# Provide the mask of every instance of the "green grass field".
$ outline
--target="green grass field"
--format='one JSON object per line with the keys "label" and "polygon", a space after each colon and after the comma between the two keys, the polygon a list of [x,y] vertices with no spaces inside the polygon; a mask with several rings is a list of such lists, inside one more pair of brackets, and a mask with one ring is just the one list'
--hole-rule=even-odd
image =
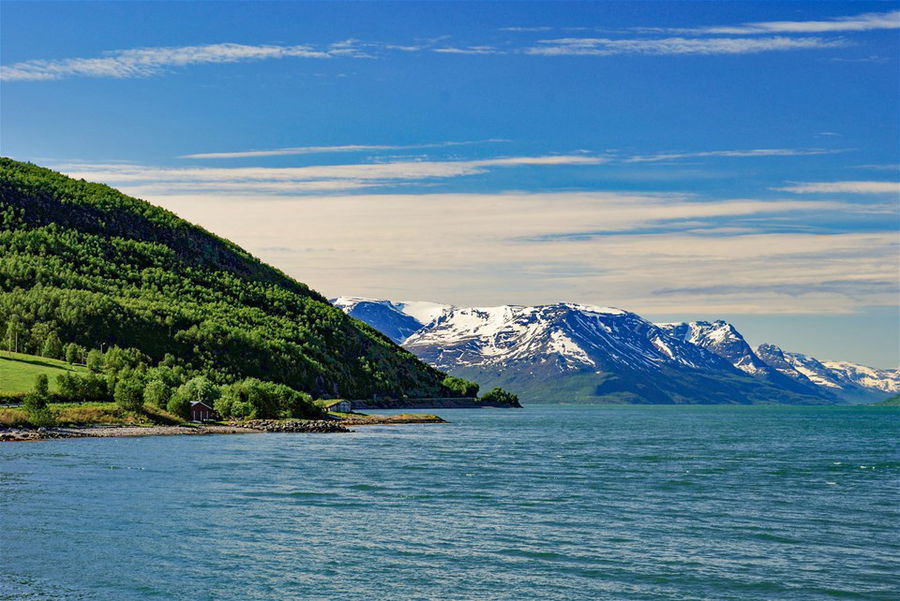
{"label": "green grass field", "polygon": [[87,370],[82,366],[73,366],[62,361],[31,355],[1,351],[0,356],[0,395],[27,393],[33,389],[37,375],[45,373],[48,377],[51,391],[57,391],[56,380],[57,375],[69,372],[83,373]]}

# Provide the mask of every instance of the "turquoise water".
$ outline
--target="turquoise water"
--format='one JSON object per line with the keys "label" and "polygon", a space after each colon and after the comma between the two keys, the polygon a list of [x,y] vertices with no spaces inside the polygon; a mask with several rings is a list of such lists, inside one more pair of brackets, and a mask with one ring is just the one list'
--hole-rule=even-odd
{"label": "turquoise water", "polygon": [[71,440],[0,445],[0,599],[357,600],[714,600],[899,599],[900,513],[900,410],[875,408],[529,406],[523,410],[444,410],[452,424],[370,427],[348,435],[271,434],[228,436]]}

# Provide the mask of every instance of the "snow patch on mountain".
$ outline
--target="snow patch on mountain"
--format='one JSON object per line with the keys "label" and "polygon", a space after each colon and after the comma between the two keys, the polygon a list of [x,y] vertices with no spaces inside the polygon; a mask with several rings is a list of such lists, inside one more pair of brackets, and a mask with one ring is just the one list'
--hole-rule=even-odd
{"label": "snow patch on mountain", "polygon": [[900,369],[892,370],[873,368],[849,362],[839,361],[823,361],[822,364],[833,373],[838,374],[842,379],[862,387],[882,391],[886,393],[895,393],[900,392]]}
{"label": "snow patch on mountain", "polygon": [[542,363],[555,362],[562,372],[602,367],[608,369],[614,366],[632,369],[658,369],[662,364],[675,363],[692,367],[712,366],[720,368],[723,361],[704,350],[668,336],[666,332],[637,315],[620,309],[567,303],[526,307],[505,305],[496,307],[452,308],[406,340],[404,345],[421,356],[437,361],[437,366],[443,368],[507,364],[519,362]]}
{"label": "snow patch on mountain", "polygon": [[656,324],[671,336],[692,344],[699,346],[721,357],[738,369],[751,375],[768,375],[772,370],[754,352],[750,346],[734,326],[721,320],[717,320],[712,322],[702,321]]}

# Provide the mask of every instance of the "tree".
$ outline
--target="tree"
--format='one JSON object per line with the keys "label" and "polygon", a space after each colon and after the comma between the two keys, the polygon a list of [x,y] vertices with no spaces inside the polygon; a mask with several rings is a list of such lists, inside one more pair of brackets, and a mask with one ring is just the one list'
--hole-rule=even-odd
{"label": "tree", "polygon": [[55,422],[54,417],[48,406],[50,398],[48,378],[46,374],[39,374],[35,380],[34,390],[23,398],[23,407],[31,424],[37,427],[47,427],[52,426]]}
{"label": "tree", "polygon": [[486,393],[480,398],[480,402],[499,405],[507,405],[516,407],[520,406],[519,403],[518,396],[499,387],[494,387],[493,389]]}
{"label": "tree", "polygon": [[42,356],[50,358],[59,359],[63,357],[63,346],[56,332],[52,330],[46,337],[42,346],[41,353]]}
{"label": "tree", "polygon": [[98,349],[93,349],[87,354],[86,365],[89,371],[96,373],[98,373],[102,371],[104,364],[103,354]]}
{"label": "tree", "polygon": [[11,352],[18,351],[25,342],[24,337],[25,329],[22,323],[17,316],[13,316],[8,323],[4,339],[7,349]]}
{"label": "tree", "polygon": [[74,343],[70,343],[65,346],[65,360],[71,365],[79,362],[79,358],[81,357],[82,350],[80,346]]}
{"label": "tree", "polygon": [[33,393],[45,403],[49,400],[49,380],[47,374],[38,374],[35,379],[35,384]]}
{"label": "tree", "polygon": [[145,387],[143,393],[144,403],[162,409],[166,409],[169,400],[172,394],[172,390],[164,381],[157,379],[153,379]]}
{"label": "tree", "polygon": [[116,383],[113,396],[115,401],[122,410],[139,412],[143,407],[144,401],[144,388],[140,380],[133,378],[122,378]]}
{"label": "tree", "polygon": [[219,398],[221,393],[220,388],[204,376],[199,376],[190,380],[177,388],[168,401],[166,407],[169,412],[186,419],[190,416],[190,407],[193,402],[203,402],[211,407],[215,407],[215,401]]}
{"label": "tree", "polygon": [[38,321],[32,326],[30,334],[30,345],[31,351],[35,354],[43,354],[44,345],[50,334],[56,331],[55,324],[50,322]]}
{"label": "tree", "polygon": [[441,382],[444,386],[461,397],[477,397],[480,388],[478,384],[464,379],[452,376],[448,376]]}

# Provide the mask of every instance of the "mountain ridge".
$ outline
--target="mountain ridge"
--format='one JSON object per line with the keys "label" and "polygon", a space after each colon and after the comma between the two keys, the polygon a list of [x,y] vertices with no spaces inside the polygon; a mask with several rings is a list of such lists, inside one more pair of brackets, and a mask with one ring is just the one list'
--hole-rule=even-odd
{"label": "mountain ridge", "polygon": [[[722,402],[784,402],[806,404],[871,400],[879,394],[900,390],[900,373],[843,362],[823,362],[795,353],[776,353],[774,345],[761,345],[754,350],[733,325],[721,320],[655,324],[623,309],[568,303],[531,306],[461,307],[427,302],[433,309],[426,324],[403,310],[409,301],[395,303],[383,300],[342,297],[331,301],[350,315],[383,321],[403,318],[419,324],[420,328],[404,338],[398,331],[394,340],[439,369],[486,384],[517,388],[525,400],[536,401],[537,391],[563,401],[542,379],[559,383],[560,394],[578,394],[586,400],[593,398],[637,402],[703,402],[707,396]],[[812,374],[810,365],[821,366],[822,375],[815,380],[804,374],[797,366]],[[363,302],[367,311],[357,310]]]}

